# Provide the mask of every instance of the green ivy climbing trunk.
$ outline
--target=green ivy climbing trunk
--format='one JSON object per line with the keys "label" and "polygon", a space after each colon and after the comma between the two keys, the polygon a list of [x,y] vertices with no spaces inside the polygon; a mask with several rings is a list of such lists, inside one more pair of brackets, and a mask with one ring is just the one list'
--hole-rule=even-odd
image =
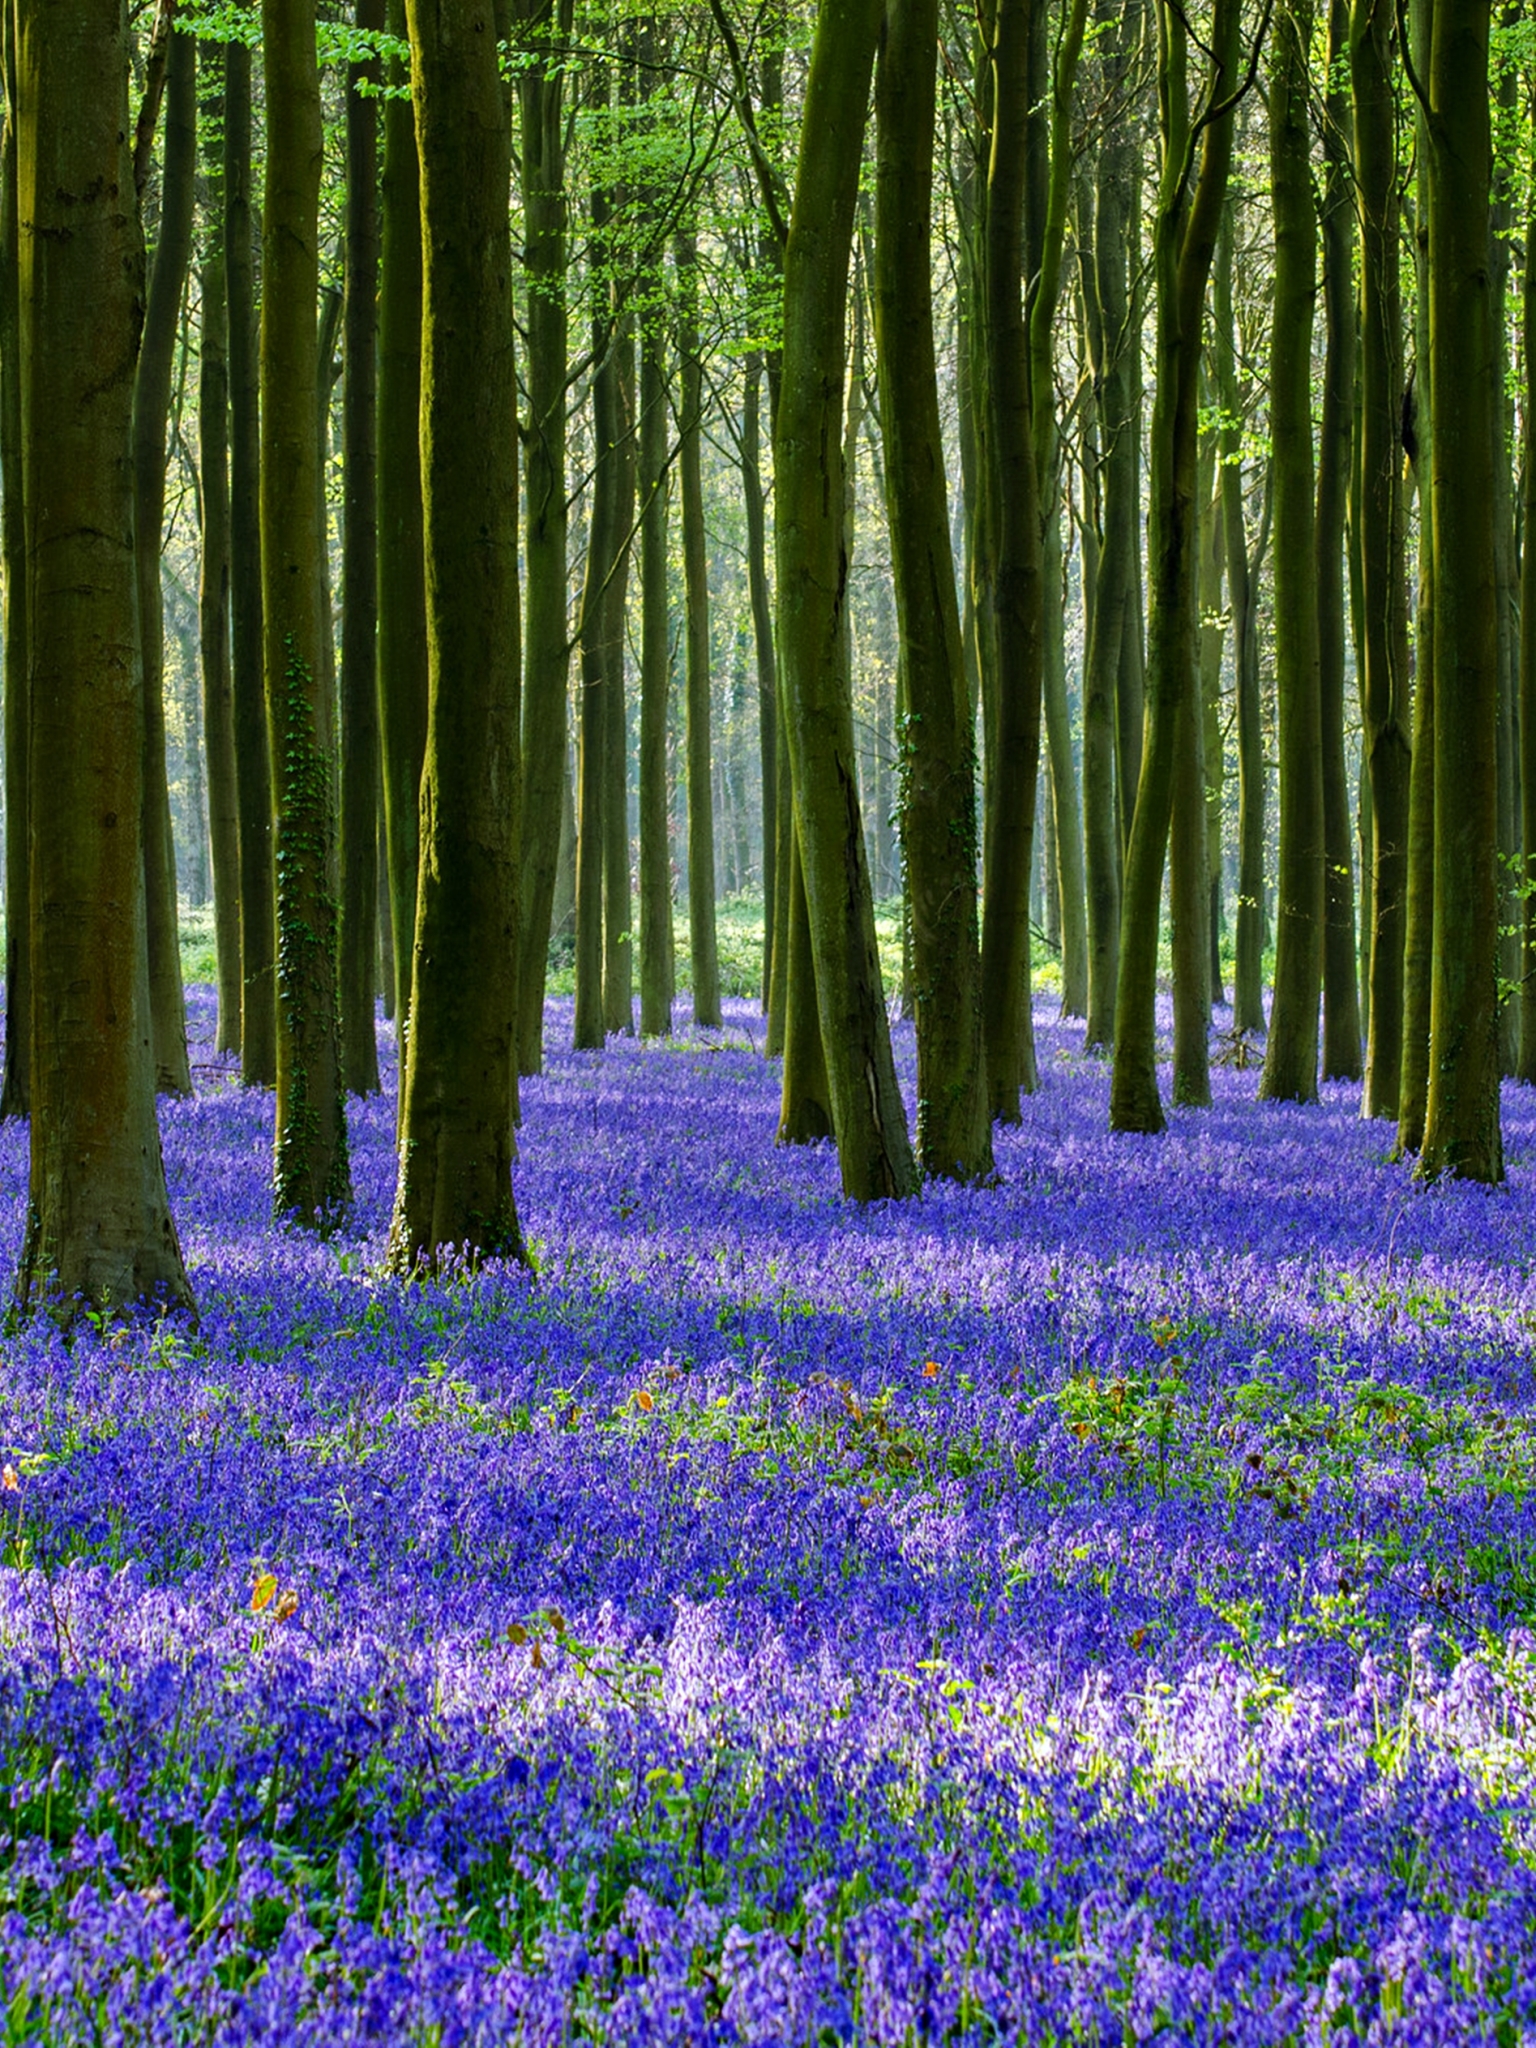
{"label": "green ivy climbing trunk", "polygon": [[397,1192],[390,1247],[391,1264],[406,1274],[464,1256],[524,1258],[511,1177],[517,1038],[516,970],[519,767],[519,631],[516,395],[507,200],[511,146],[489,0],[409,0],[413,97],[421,172],[424,284],[421,444],[426,537],[429,705],[422,797],[422,853]]}
{"label": "green ivy climbing trunk", "polygon": [[351,1197],[340,1059],[333,855],[332,770],[324,742],[329,729],[322,619],[318,386],[318,207],[322,143],[313,0],[262,0],[268,114],[261,335],[261,544],[265,681],[272,746],[277,878],[278,1018],[274,1191],[276,1212],[311,1227],[328,1228],[345,1212]]}
{"label": "green ivy climbing trunk", "polygon": [[21,1308],[55,1305],[63,1318],[157,1302],[191,1309],[192,1299],[168,1202],[156,1118],[143,869],[143,685],[138,644],[131,436],[135,366],[143,308],[143,265],[128,144],[128,46],[121,0],[20,0],[15,53],[19,251],[19,331],[25,398],[22,445],[28,524],[33,1010],[29,1209],[15,1292]]}

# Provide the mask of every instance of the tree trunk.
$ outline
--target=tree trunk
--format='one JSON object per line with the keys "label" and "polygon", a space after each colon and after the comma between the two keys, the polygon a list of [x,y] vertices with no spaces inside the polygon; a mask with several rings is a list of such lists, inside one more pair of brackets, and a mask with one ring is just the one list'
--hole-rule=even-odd
{"label": "tree trunk", "polygon": [[[349,67],[347,107],[346,292],[344,319],[344,589],[340,689],[340,997],[343,1085],[352,1092],[376,1093],[380,1086],[376,1039],[378,799],[380,768],[377,672],[377,310],[379,257],[376,91],[382,74],[376,57]],[[384,0],[356,0],[357,28],[375,32],[384,27]]]}
{"label": "tree trunk", "polygon": [[255,294],[251,53],[242,42],[225,45],[224,212],[229,335],[230,441],[231,676],[240,849],[241,1077],[245,1085],[271,1087],[277,1076],[275,877],[272,826],[272,777],[263,672],[263,604],[259,515],[259,381]]}
{"label": "tree trunk", "polygon": [[268,115],[261,338],[261,542],[265,680],[272,745],[277,850],[278,1056],[274,1190],[276,1214],[322,1230],[334,1225],[351,1200],[339,1045],[335,900],[331,892],[334,830],[323,636],[318,389],[318,204],[322,146],[313,0],[262,0]]}
{"label": "tree trunk", "polygon": [[[1536,407],[1528,399],[1523,411],[1523,477],[1519,713],[1521,807],[1523,832],[1522,997],[1518,1076],[1526,1082],[1536,1081]],[[1528,199],[1525,234],[1522,321],[1522,344],[1528,392],[1536,381],[1536,185],[1532,185]],[[1531,111],[1536,115],[1536,81],[1531,80]]]}
{"label": "tree trunk", "polygon": [[522,195],[525,230],[523,266],[527,284],[527,428],[524,459],[524,663],[522,705],[523,804],[520,856],[519,989],[519,1066],[528,1075],[542,1070],[544,996],[567,781],[569,652],[566,391],[568,344],[564,77],[557,50],[571,23],[571,0],[524,0],[521,17],[529,40],[550,46],[546,58],[526,65],[519,75]]}
{"label": "tree trunk", "polygon": [[137,580],[144,687],[144,844],[151,1015],[158,1089],[178,1096],[192,1093],[179,951],[176,870],[165,759],[164,652],[161,570],[167,450],[166,440],[180,308],[191,250],[196,164],[196,38],[173,28],[168,47],[165,90],[165,134],[160,231],[151,266],[133,400],[133,444]]}
{"label": "tree trunk", "polygon": [[667,461],[669,437],[664,342],[659,320],[650,317],[641,332],[639,425],[642,618],[639,789],[639,853],[641,1034],[667,1036],[672,1030],[673,934],[667,745],[671,668],[669,606]]}
{"label": "tree trunk", "polygon": [[[419,441],[422,272],[418,158],[411,104],[397,93],[384,101],[380,237],[377,427],[378,615],[376,652],[384,815],[402,1068],[408,1031],[419,858],[420,798],[427,725],[427,641],[422,490]],[[405,36],[405,0],[388,0],[387,19],[391,34]],[[403,86],[402,66],[392,64],[391,85]]]}
{"label": "tree trunk", "polygon": [[1213,427],[1202,436],[1200,499],[1202,514],[1199,651],[1204,777],[1205,832],[1208,890],[1209,997],[1213,1004],[1223,1001],[1221,959],[1222,851],[1225,769],[1222,718],[1222,671],[1226,636],[1222,602],[1222,585],[1225,567],[1225,527],[1222,495],[1217,470],[1220,442],[1219,427]]}
{"label": "tree trunk", "polygon": [[194,1305],[167,1199],[157,1124],[145,923],[143,683],[137,639],[132,424],[135,356],[143,307],[143,261],[132,185],[126,27],[120,0],[20,0],[15,54],[19,241],[22,257],[19,335],[24,368],[23,487],[28,510],[30,775],[33,1001],[29,1216],[15,1287],[19,1307],[53,1306],[66,1322],[91,1309],[122,1313],[140,1304]]}
{"label": "tree trunk", "polygon": [[1292,11],[1276,20],[1272,47],[1269,104],[1271,182],[1276,238],[1270,409],[1274,472],[1274,657],[1278,709],[1280,818],[1275,978],[1269,1035],[1259,1092],[1261,1099],[1314,1101],[1318,1085],[1318,1020],[1323,954],[1324,846],[1311,391],[1311,338],[1316,279],[1315,223],[1310,184],[1306,57],[1311,21],[1310,0],[1293,0]]}
{"label": "tree trunk", "polygon": [[27,1117],[31,1104],[31,1018],[29,802],[28,785],[28,679],[29,663],[27,541],[23,481],[23,439],[20,337],[20,252],[18,218],[18,119],[15,10],[9,3],[0,12],[4,51],[5,123],[0,148],[0,490],[0,562],[3,566],[3,605],[5,836],[5,1034],[3,1087],[0,1091],[0,1117]]}
{"label": "tree trunk", "polygon": [[199,451],[201,540],[199,610],[203,727],[206,754],[210,851],[214,899],[217,996],[216,1048],[237,1054],[240,1047],[241,985],[239,902],[239,820],[230,661],[230,505],[228,459],[228,320],[222,213],[223,182],[219,132],[223,116],[223,49],[211,44],[204,55],[204,72],[215,77],[204,104],[212,146],[205,146],[207,248],[201,270],[201,321],[199,341]]}
{"label": "tree trunk", "polygon": [[757,683],[762,829],[762,890],[764,906],[763,1009],[769,1011],[777,910],[778,736],[778,683],[772,619],[773,604],[767,569],[765,498],[761,469],[760,389],[761,361],[754,353],[746,362],[741,451],[747,534],[747,564]]}
{"label": "tree trunk", "polygon": [[818,1004],[809,915],[797,831],[792,831],[787,862],[786,896],[787,916],[782,968],[788,983],[780,1113],[776,1142],[783,1144],[813,1144],[833,1136],[833,1111]]}
{"label": "tree trunk", "polygon": [[1445,1173],[1485,1182],[1502,1181],[1497,990],[1497,731],[1499,658],[1493,467],[1495,390],[1489,276],[1490,132],[1487,9],[1433,9],[1429,66],[1429,282],[1436,717],[1434,739],[1434,894],[1429,1081],[1419,1173],[1427,1179]]}
{"label": "tree trunk", "polygon": [[681,403],[679,465],[682,544],[685,590],[685,686],[688,818],[688,884],[694,1023],[718,1028],[721,1018],[716,924],[714,823],[711,778],[711,645],[708,578],[701,475],[703,368],[697,329],[697,248],[692,232],[677,235],[674,252],[683,306],[678,327]]}
{"label": "tree trunk", "polygon": [[881,17],[880,0],[830,0],[818,15],[806,92],[802,149],[786,256],[783,374],[776,433],[779,658],[793,761],[795,799],[823,1044],[844,1193],[859,1201],[906,1194],[916,1187],[916,1176],[890,1047],[856,781],[854,737],[842,615],[847,596],[847,565],[842,549],[840,479],[827,473],[841,430],[848,268],[868,91]]}
{"label": "tree trunk", "polygon": [[626,312],[619,316],[614,343],[617,355],[619,411],[616,470],[618,556],[603,594],[604,667],[608,697],[603,728],[604,821],[603,860],[603,1004],[605,1029],[608,1034],[633,1035],[633,915],[628,804],[628,727],[626,673],[626,630],[627,591],[636,500],[635,361],[633,321]]}
{"label": "tree trunk", "polygon": [[402,1273],[490,1257],[526,1259],[512,1191],[512,1107],[517,1071],[516,947],[518,915],[519,654],[516,393],[507,205],[511,147],[489,0],[409,0],[413,101],[418,135],[424,254],[422,457],[428,600],[429,710],[421,812],[423,841],[397,1195],[390,1242],[390,1262]]}
{"label": "tree trunk", "polygon": [[1324,868],[1323,1039],[1322,1072],[1324,1080],[1360,1079],[1362,1072],[1360,1012],[1357,980],[1351,808],[1346,762],[1344,549],[1358,355],[1353,274],[1353,202],[1350,156],[1350,100],[1345,72],[1348,47],[1349,0],[1329,0],[1329,81],[1321,126],[1325,175],[1320,200],[1326,349],[1316,482],[1315,549],[1318,630]]}
{"label": "tree trunk", "polygon": [[1371,819],[1368,1039],[1362,1115],[1395,1119],[1399,1109],[1403,1037],[1405,888],[1411,746],[1410,672],[1406,609],[1405,516],[1401,475],[1403,388],[1393,40],[1396,16],[1391,0],[1355,0],[1351,39],[1356,185],[1362,236],[1359,423],[1357,468],[1361,667],[1360,682]]}
{"label": "tree trunk", "polygon": [[878,135],[873,289],[889,527],[898,622],[904,715],[900,738],[901,832],[909,898],[918,1066],[917,1151],[924,1173],[966,1181],[990,1179],[994,1171],[981,1029],[979,939],[976,922],[974,761],[942,453],[931,299],[931,176],[938,38],[938,0],[890,0],[876,89]]}
{"label": "tree trunk", "polygon": [[1216,117],[1205,122],[1199,176],[1192,170],[1196,137],[1187,102],[1187,29],[1173,9],[1159,10],[1164,166],[1154,227],[1154,260],[1157,294],[1157,380],[1153,408],[1149,524],[1151,599],[1145,729],[1123,891],[1110,1128],[1154,1133],[1165,1127],[1156,1074],[1156,985],[1160,896],[1173,802],[1180,719],[1188,716],[1197,690],[1196,574],[1199,530],[1197,495],[1200,339],[1205,295],[1222,215],[1233,136],[1232,98],[1237,81],[1241,18],[1238,0],[1216,0],[1209,97]]}

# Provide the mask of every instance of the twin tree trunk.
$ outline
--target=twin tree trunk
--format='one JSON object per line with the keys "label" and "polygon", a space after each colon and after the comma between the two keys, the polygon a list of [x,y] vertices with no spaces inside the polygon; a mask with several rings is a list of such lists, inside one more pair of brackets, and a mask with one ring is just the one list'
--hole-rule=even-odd
{"label": "twin tree trunk", "polygon": [[278,1025],[274,1194],[277,1213],[323,1229],[340,1219],[351,1199],[340,1064],[329,713],[323,633],[318,388],[318,206],[322,143],[313,0],[263,0],[268,116],[261,336],[261,543],[264,673],[273,751],[273,791],[277,833]]}
{"label": "twin tree trunk", "polygon": [[880,973],[856,779],[856,760],[843,614],[848,595],[836,448],[840,446],[849,258],[869,86],[882,14],[881,0],[827,0],[819,11],[806,91],[805,136],[785,257],[784,351],[776,436],[779,656],[793,764],[794,798],[823,1047],[844,1193],[863,1200],[908,1194],[916,1177],[892,1055]]}
{"label": "twin tree trunk", "polygon": [[519,634],[515,383],[508,215],[510,144],[490,0],[409,0],[413,100],[420,157],[425,273],[421,445],[426,538],[429,704],[422,800],[422,858],[391,1261],[406,1273],[456,1257],[524,1256],[510,1179],[518,1028],[516,1000]]}
{"label": "twin tree trunk", "polygon": [[21,1308],[56,1302],[63,1317],[158,1299],[190,1309],[192,1300],[167,1199],[157,1124],[149,999],[144,866],[144,685],[138,642],[131,439],[137,350],[143,313],[143,273],[128,136],[128,49],[120,0],[23,0],[17,11],[18,206],[23,384],[23,488],[28,524],[32,1014],[32,1104],[29,1215],[15,1292]]}

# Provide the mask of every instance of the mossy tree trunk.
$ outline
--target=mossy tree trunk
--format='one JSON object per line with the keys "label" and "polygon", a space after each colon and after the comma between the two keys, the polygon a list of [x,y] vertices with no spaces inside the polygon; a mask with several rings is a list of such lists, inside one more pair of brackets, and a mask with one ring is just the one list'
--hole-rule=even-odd
{"label": "mossy tree trunk", "polygon": [[1217,0],[1202,115],[1192,119],[1188,91],[1188,31],[1182,14],[1159,0],[1159,84],[1163,161],[1154,227],[1154,268],[1157,303],[1157,380],[1152,413],[1149,536],[1150,611],[1145,728],[1123,889],[1110,1116],[1111,1129],[1157,1133],[1165,1126],[1156,1073],[1156,988],[1159,912],[1181,720],[1190,716],[1197,689],[1198,657],[1195,593],[1199,532],[1197,493],[1201,335],[1205,295],[1217,241],[1232,150],[1234,98],[1238,89],[1241,13],[1237,0]]}
{"label": "mossy tree trunk", "polygon": [[413,98],[420,159],[424,256],[422,448],[428,605],[429,713],[422,795],[422,851],[397,1193],[390,1245],[391,1263],[406,1273],[466,1256],[525,1258],[511,1180],[518,1030],[516,1002],[519,630],[516,394],[507,200],[511,145],[490,0],[409,0]]}
{"label": "mossy tree trunk", "polygon": [[857,1201],[906,1195],[918,1184],[890,1047],[857,785],[850,688],[842,616],[847,600],[839,463],[849,259],[869,86],[882,14],[880,0],[829,0],[819,11],[806,90],[803,141],[785,260],[785,311],[782,383],[776,423],[778,641],[817,998],[843,1190]]}
{"label": "mossy tree trunk", "polygon": [[1363,1070],[1356,943],[1351,804],[1345,753],[1346,610],[1344,585],[1345,543],[1358,356],[1354,269],[1354,200],[1351,164],[1351,103],[1348,80],[1349,0],[1328,0],[1328,84],[1321,121],[1324,178],[1319,196],[1326,348],[1317,463],[1314,552],[1317,596],[1324,870],[1323,1009],[1322,1075],[1325,1080],[1360,1079]]}
{"label": "mossy tree trunk", "polygon": [[1351,31],[1355,182],[1362,244],[1357,482],[1362,713],[1370,805],[1369,987],[1367,1052],[1361,1112],[1368,1117],[1397,1118],[1403,1041],[1404,925],[1411,743],[1411,715],[1401,443],[1403,388],[1394,40],[1396,25],[1392,0],[1355,0]]}
{"label": "mossy tree trunk", "polygon": [[558,50],[571,25],[571,0],[522,0],[522,35],[536,54],[519,74],[521,191],[525,228],[523,267],[527,295],[525,371],[527,414],[524,460],[524,665],[522,695],[523,804],[520,853],[519,992],[519,1066],[529,1075],[542,1069],[544,987],[552,924],[566,779],[569,659],[566,391],[568,343],[564,78]]}
{"label": "mossy tree trunk", "polygon": [[1428,1179],[1445,1173],[1490,1183],[1504,1178],[1499,1106],[1497,857],[1499,843],[1496,763],[1499,659],[1493,463],[1496,391],[1489,264],[1490,196],[1489,9],[1433,9],[1427,82],[1429,139],[1429,290],[1436,716],[1434,740],[1434,893],[1429,1082],[1419,1173]]}
{"label": "mossy tree trunk", "polygon": [[[375,1021],[378,942],[378,825],[380,760],[377,658],[377,358],[379,243],[377,156],[379,61],[373,57],[348,68],[343,430],[345,487],[340,712],[340,1003],[343,1081],[349,1091],[374,1094],[380,1087]],[[367,33],[384,28],[384,0],[356,0],[356,26]]]}
{"label": "mossy tree trunk", "polygon": [[[377,479],[378,610],[376,650],[385,833],[398,1017],[403,1051],[409,1030],[409,1005],[419,863],[419,810],[427,724],[427,656],[423,510],[419,442],[422,269],[418,154],[411,104],[397,93],[384,101],[380,234]],[[405,0],[388,0],[386,20],[392,34],[405,36]],[[392,62],[392,86],[404,85],[403,67]]]}
{"label": "mossy tree trunk", "polygon": [[905,716],[900,734],[900,824],[909,900],[918,1065],[917,1152],[924,1173],[962,1180],[991,1178],[993,1159],[981,1030],[979,941],[975,894],[976,832],[973,748],[943,464],[931,293],[931,175],[938,40],[938,0],[890,0],[876,87],[878,133],[873,294],[888,511]]}
{"label": "mossy tree trunk", "polygon": [[128,48],[121,0],[21,0],[16,13],[18,304],[24,399],[22,453],[28,519],[32,1017],[32,1107],[28,1220],[15,1289],[19,1307],[56,1306],[63,1318],[157,1302],[190,1309],[193,1303],[167,1198],[156,1115],[142,834],[144,813],[143,676],[138,649],[132,429],[136,360],[144,309],[143,265],[128,139]]}
{"label": "mossy tree trunk", "polygon": [[220,1052],[239,1053],[241,1005],[239,821],[230,654],[230,532],[227,292],[222,213],[222,140],[224,52],[210,44],[203,53],[204,99],[205,250],[201,267],[198,406],[201,551],[200,557],[199,620],[203,734],[206,752],[210,859],[214,899],[217,996],[216,1046]]}
{"label": "mossy tree trunk", "polygon": [[0,12],[5,97],[4,128],[0,138],[0,494],[0,567],[3,571],[4,768],[5,784],[5,1033],[3,1085],[0,1089],[0,1117],[26,1116],[30,1111],[31,968],[30,963],[30,869],[28,811],[28,606],[26,520],[23,483],[22,400],[20,339],[16,44],[15,0],[5,0]]}
{"label": "mossy tree trunk", "polygon": [[1292,0],[1274,21],[1269,87],[1271,189],[1275,216],[1275,277],[1270,365],[1270,413],[1274,471],[1274,656],[1279,734],[1279,833],[1274,991],[1260,1097],[1313,1102],[1318,1088],[1318,1016],[1322,974],[1325,859],[1311,388],[1311,336],[1317,282],[1316,229],[1311,195],[1307,57],[1312,18],[1311,0]]}
{"label": "mossy tree trunk", "polygon": [[262,0],[268,111],[261,336],[261,540],[264,670],[272,748],[277,877],[278,1042],[274,1193],[277,1215],[320,1229],[333,1226],[351,1202],[339,1041],[332,773],[323,635],[318,386],[318,207],[322,146],[313,0]]}
{"label": "mossy tree trunk", "polygon": [[275,882],[271,759],[264,686],[259,486],[260,470],[259,393],[252,172],[252,86],[250,49],[241,42],[225,45],[224,148],[224,216],[229,342],[230,422],[231,677],[240,848],[241,1078],[246,1085],[272,1087],[277,1075]]}
{"label": "mossy tree trunk", "polygon": [[173,26],[167,52],[164,101],[165,128],[159,233],[151,266],[134,394],[133,437],[136,548],[141,647],[144,675],[144,844],[151,1011],[158,1088],[163,1092],[184,1096],[192,1092],[179,949],[176,871],[165,757],[164,640],[161,575],[169,412],[180,310],[191,252],[196,168],[196,38]]}

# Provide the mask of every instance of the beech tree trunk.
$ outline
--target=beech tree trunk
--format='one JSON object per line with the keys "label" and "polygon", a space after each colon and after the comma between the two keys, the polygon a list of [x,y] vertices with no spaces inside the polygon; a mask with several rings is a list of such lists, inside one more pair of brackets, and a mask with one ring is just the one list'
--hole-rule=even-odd
{"label": "beech tree trunk", "polygon": [[28,518],[32,1016],[29,1216],[15,1288],[22,1310],[51,1305],[65,1322],[88,1310],[122,1313],[141,1303],[194,1306],[166,1193],[156,1114],[145,904],[143,676],[138,645],[132,442],[133,396],[144,289],[129,140],[127,32],[121,0],[19,0],[15,57],[20,274],[19,327],[25,397],[22,450]]}
{"label": "beech tree trunk", "polygon": [[0,564],[3,568],[3,623],[5,782],[5,1036],[3,1085],[0,1089],[0,1118],[30,1114],[31,1088],[30,884],[28,756],[29,651],[26,522],[24,502],[18,196],[17,22],[13,4],[0,8],[5,92],[4,130],[0,142],[0,493]]}
{"label": "beech tree trunk", "polygon": [[507,201],[511,147],[490,0],[409,0],[413,103],[418,136],[425,257],[421,437],[427,567],[429,710],[421,811],[423,841],[397,1195],[390,1244],[391,1263],[406,1274],[466,1258],[525,1257],[511,1181],[517,1038],[516,970],[519,761],[518,706],[519,652],[516,393]]}
{"label": "beech tree trunk", "polygon": [[645,321],[640,341],[639,482],[641,505],[641,637],[639,799],[639,857],[641,1034],[665,1036],[671,1032],[674,969],[669,795],[667,768],[667,727],[671,674],[668,549],[668,419],[664,341],[659,319]]}
{"label": "beech tree trunk", "polygon": [[276,1214],[318,1229],[334,1227],[351,1201],[339,1043],[332,775],[323,631],[318,386],[318,207],[322,146],[313,0],[262,0],[268,115],[261,337],[261,543],[265,682],[273,749],[273,789],[277,839],[278,1043],[274,1194]]}
{"label": "beech tree trunk", "polygon": [[680,387],[679,480],[686,613],[684,634],[688,829],[688,895],[694,1022],[716,1028],[722,1023],[716,925],[714,815],[711,775],[711,644],[707,554],[701,475],[703,370],[697,326],[697,248],[692,233],[676,237],[676,263],[682,307],[678,330]]}

